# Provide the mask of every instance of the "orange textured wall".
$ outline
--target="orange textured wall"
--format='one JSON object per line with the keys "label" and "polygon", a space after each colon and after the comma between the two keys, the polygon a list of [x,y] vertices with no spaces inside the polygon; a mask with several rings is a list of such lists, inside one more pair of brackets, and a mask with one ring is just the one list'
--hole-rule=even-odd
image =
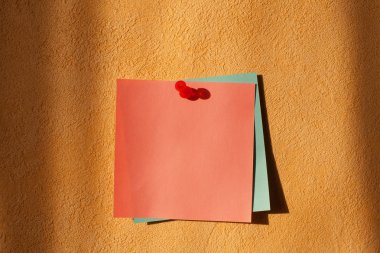
{"label": "orange textured wall", "polygon": [[[380,160],[380,5],[379,1],[286,0],[280,1],[215,1],[203,0],[183,1],[167,0],[51,1],[1,0],[0,5],[0,144],[0,252],[310,252],[380,252],[379,188]],[[269,157],[272,196],[276,202],[273,213],[257,215],[254,225],[244,224],[176,221],[151,225],[134,225],[130,219],[116,219],[112,218],[113,200],[114,127],[116,78],[155,79],[172,79],[239,73],[256,71],[264,76],[264,90],[273,154]]]}

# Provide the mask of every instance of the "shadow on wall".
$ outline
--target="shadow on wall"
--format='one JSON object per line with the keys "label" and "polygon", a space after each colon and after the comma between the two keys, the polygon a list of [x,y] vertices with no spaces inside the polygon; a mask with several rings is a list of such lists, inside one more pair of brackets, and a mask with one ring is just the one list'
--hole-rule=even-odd
{"label": "shadow on wall", "polygon": [[352,21],[354,24],[358,23],[357,29],[356,54],[356,68],[358,76],[357,90],[358,105],[359,109],[356,124],[359,131],[356,135],[358,138],[355,146],[359,148],[360,158],[364,163],[362,169],[362,177],[363,194],[367,195],[370,201],[367,205],[368,215],[368,224],[374,227],[369,228],[374,236],[373,241],[377,250],[380,251],[380,218],[378,211],[380,208],[379,202],[380,190],[380,5],[378,1],[365,1],[365,3],[357,4],[356,12]]}
{"label": "shadow on wall", "polygon": [[[67,245],[67,250],[78,251],[91,249],[95,251],[104,244],[99,237],[94,234],[93,225],[111,213],[104,212],[100,215],[92,210],[104,210],[104,192],[99,185],[101,181],[98,175],[109,169],[108,161],[110,151],[104,152],[107,144],[104,135],[114,132],[102,120],[105,97],[112,99],[112,96],[104,96],[104,86],[99,77],[99,71],[102,67],[98,49],[100,36],[95,32],[100,30],[97,25],[99,12],[92,7],[96,5],[89,1],[78,2],[71,14],[78,20],[74,23],[68,22],[65,16],[55,16],[59,3],[49,4],[38,2],[1,1],[0,6],[0,72],[2,97],[0,101],[0,138],[1,142],[0,153],[1,164],[0,177],[0,252],[52,252],[57,241],[71,241],[73,245]],[[65,36],[69,37],[68,44],[64,42]],[[67,30],[62,29],[69,25]]]}
{"label": "shadow on wall", "polygon": [[263,77],[262,75],[258,75],[258,82],[260,95],[264,136],[266,155],[267,165],[267,169],[269,184],[270,199],[271,211],[267,212],[259,212],[253,213],[252,220],[252,224],[270,225],[269,224],[268,214],[284,214],[289,213],[289,211],[282,185],[279,175],[274,155],[272,144],[270,131],[268,119],[266,99],[264,91],[265,89]]}
{"label": "shadow on wall", "polygon": [[46,182],[50,180],[50,175],[48,167],[48,153],[47,138],[51,124],[49,112],[49,88],[46,78],[44,66],[40,64],[42,59],[46,56],[43,51],[46,38],[47,10],[42,4],[34,2],[27,6],[19,6],[17,1],[0,1],[0,70],[1,88],[0,111],[0,138],[1,142],[0,149],[1,162],[0,177],[0,219],[0,252],[24,252],[32,249],[36,252],[47,252],[51,251],[49,240],[52,220],[49,201],[50,197]]}
{"label": "shadow on wall", "polygon": [[289,211],[286,200],[283,190],[277,167],[273,150],[270,131],[268,119],[266,99],[264,91],[265,87],[264,81],[262,75],[258,75],[258,81],[260,89],[260,96],[261,102],[264,137],[265,141],[265,145],[267,160],[268,174],[270,197],[271,211],[268,213],[273,214],[289,213]]}
{"label": "shadow on wall", "polygon": [[[113,107],[114,101],[107,88],[114,92],[116,87],[115,80],[102,81],[103,71],[107,65],[102,57],[104,48],[100,48],[107,36],[107,31],[103,26],[101,13],[99,5],[90,0],[77,1],[79,7],[74,16],[79,20],[75,24],[75,40],[72,46],[75,53],[73,67],[74,78],[75,82],[66,84],[74,99],[70,100],[72,111],[66,115],[72,122],[73,134],[70,138],[75,144],[70,152],[75,161],[66,170],[76,176],[72,179],[75,192],[80,198],[76,200],[76,208],[82,212],[77,215],[77,221],[74,238],[83,238],[76,244],[75,250],[81,252],[91,249],[91,251],[103,251],[105,245],[110,243],[107,236],[101,236],[103,232],[108,235],[106,222],[112,214],[112,208],[105,211],[104,200],[110,198],[113,187],[111,179],[113,175],[113,165],[107,163],[113,155],[113,139],[109,137],[114,135],[114,112],[107,109]],[[100,230],[94,230],[94,226],[101,224],[104,228]]]}

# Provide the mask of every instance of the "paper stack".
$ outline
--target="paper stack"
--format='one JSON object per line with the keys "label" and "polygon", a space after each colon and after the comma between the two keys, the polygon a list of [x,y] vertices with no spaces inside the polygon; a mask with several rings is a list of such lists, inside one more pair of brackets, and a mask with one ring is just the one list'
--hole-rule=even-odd
{"label": "paper stack", "polygon": [[251,223],[252,219],[252,212],[266,211],[270,210],[267,170],[258,82],[256,73],[243,74],[192,79],[188,79],[183,82],[173,81],[118,80],[117,85],[115,164],[114,217],[133,218],[135,223],[158,221],[168,219],[237,222]]}

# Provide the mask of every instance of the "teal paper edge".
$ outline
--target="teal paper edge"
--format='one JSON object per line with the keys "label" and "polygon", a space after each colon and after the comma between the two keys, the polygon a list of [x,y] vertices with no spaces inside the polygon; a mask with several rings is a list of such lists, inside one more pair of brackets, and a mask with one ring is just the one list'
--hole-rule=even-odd
{"label": "teal paper edge", "polygon": [[[255,153],[256,157],[255,162],[254,191],[253,202],[253,212],[268,211],[270,210],[270,200],[266,156],[264,138],[261,107],[258,81],[256,73],[246,73],[242,74],[201,78],[185,79],[189,82],[216,82],[239,83],[256,83],[255,100]],[[165,220],[166,219],[146,218],[133,218],[134,223],[152,222]]]}
{"label": "teal paper edge", "polygon": [[151,222],[162,221],[166,219],[150,218],[133,218],[134,223],[142,223]]}

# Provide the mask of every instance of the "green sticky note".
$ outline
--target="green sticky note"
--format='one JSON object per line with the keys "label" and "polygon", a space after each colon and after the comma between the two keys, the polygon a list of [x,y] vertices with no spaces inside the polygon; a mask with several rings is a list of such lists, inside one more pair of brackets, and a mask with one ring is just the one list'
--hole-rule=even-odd
{"label": "green sticky note", "polygon": [[152,222],[161,221],[166,219],[151,218],[133,218],[133,221],[136,223]]}
{"label": "green sticky note", "polygon": [[[260,100],[258,81],[256,73],[244,73],[246,74],[229,75],[203,78],[187,79],[186,82],[217,82],[240,83],[256,83],[255,114],[255,166],[254,187],[253,202],[253,212],[268,211],[270,210],[270,201],[266,158],[264,138],[262,119]],[[136,223],[160,221],[165,219],[147,218],[135,218],[132,220]]]}

